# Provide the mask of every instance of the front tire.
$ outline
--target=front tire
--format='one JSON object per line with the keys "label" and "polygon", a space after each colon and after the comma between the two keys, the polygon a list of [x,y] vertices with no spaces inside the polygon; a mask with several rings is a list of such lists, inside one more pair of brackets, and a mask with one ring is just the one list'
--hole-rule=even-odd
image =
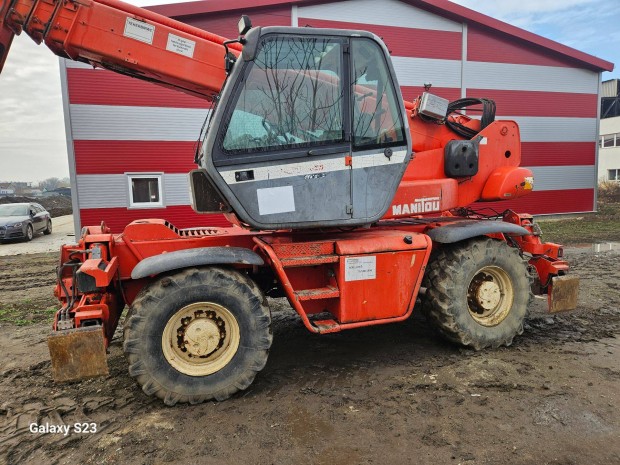
{"label": "front tire", "polygon": [[34,232],[32,224],[28,224],[26,228],[25,241],[27,242],[32,241],[32,240],[34,236]]}
{"label": "front tire", "polygon": [[515,336],[522,334],[524,321],[531,296],[530,277],[526,261],[520,257],[517,249],[509,246],[504,242],[487,238],[479,238],[443,247],[434,257],[428,266],[423,286],[427,288],[422,307],[423,312],[434,327],[448,340],[479,350],[489,347],[495,348],[511,344]]}
{"label": "front tire", "polygon": [[47,226],[45,230],[43,231],[44,235],[48,235],[52,234],[52,221],[50,220],[48,220]]}
{"label": "front tire", "polygon": [[153,395],[163,400],[165,404],[187,403],[196,404],[212,399],[220,401],[250,386],[258,372],[264,368],[272,341],[270,312],[265,298],[254,282],[245,275],[230,269],[211,267],[188,269],[159,278],[141,291],[132,306],[124,331],[124,347],[129,363],[129,371],[147,395]]}

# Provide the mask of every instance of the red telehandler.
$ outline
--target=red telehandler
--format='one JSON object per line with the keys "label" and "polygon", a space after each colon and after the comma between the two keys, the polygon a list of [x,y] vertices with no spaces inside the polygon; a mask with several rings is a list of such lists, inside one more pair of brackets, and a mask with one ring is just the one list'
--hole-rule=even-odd
{"label": "red telehandler", "polygon": [[[200,96],[213,104],[196,152],[197,169],[189,173],[193,207],[199,213],[224,213],[232,224],[229,228],[196,228],[180,230],[166,220],[148,219],[130,223],[121,234],[111,234],[105,224],[83,228],[78,244],[62,246],[55,293],[62,305],[55,317],[49,343],[54,379],[64,381],[107,374],[106,352],[125,306],[124,348],[131,373],[146,394],[159,397],[168,405],[224,399],[248,387],[265,364],[272,341],[270,310],[265,296],[286,296],[308,330],[319,334],[406,320],[417,306],[446,339],[476,349],[509,345],[522,328],[532,294],[547,295],[551,312],[576,308],[578,279],[569,275],[561,245],[543,242],[531,216],[508,211],[486,215],[472,203],[518,198],[532,191],[533,174],[521,166],[519,127],[512,121],[495,121],[495,103],[485,99],[463,99],[452,103],[426,92],[412,102],[403,101],[387,48],[376,35],[363,31],[283,27],[252,27],[245,15],[240,19],[238,40],[226,39],[115,0],[0,0],[0,71],[15,35],[24,32],[38,43],[44,42],[55,54]],[[474,105],[482,111],[481,120],[466,116],[462,110]]]}

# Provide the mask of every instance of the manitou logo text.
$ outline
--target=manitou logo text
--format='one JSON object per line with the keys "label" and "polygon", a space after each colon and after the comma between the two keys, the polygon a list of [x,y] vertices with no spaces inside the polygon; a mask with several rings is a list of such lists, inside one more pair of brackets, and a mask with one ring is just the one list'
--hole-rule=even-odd
{"label": "manitou logo text", "polygon": [[412,203],[408,204],[394,205],[392,207],[392,216],[408,215],[413,214],[421,214],[431,212],[435,212],[440,210],[440,197],[433,197],[431,198],[425,198],[417,199]]}

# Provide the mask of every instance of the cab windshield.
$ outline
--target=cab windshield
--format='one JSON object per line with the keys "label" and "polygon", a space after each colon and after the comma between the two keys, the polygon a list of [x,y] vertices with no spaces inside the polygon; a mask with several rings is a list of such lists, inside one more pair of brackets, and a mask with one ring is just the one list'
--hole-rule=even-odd
{"label": "cab windshield", "polygon": [[232,110],[226,120],[222,148],[229,154],[299,148],[344,142],[344,90],[342,80],[342,43],[338,39],[309,37],[267,37],[262,40],[256,57],[246,74]]}

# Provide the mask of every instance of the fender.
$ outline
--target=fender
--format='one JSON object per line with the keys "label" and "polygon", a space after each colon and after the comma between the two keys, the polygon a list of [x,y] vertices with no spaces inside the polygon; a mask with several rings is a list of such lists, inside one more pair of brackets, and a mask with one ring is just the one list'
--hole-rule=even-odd
{"label": "fender", "polygon": [[229,264],[252,265],[260,266],[264,264],[263,259],[257,254],[251,250],[240,247],[206,247],[202,248],[198,248],[175,251],[146,258],[139,262],[132,271],[131,276],[132,279],[139,279],[169,271],[196,266],[219,264]]}
{"label": "fender", "polygon": [[531,234],[528,230],[521,226],[503,221],[489,220],[465,220],[461,221],[457,221],[443,225],[426,232],[426,233],[434,242],[443,243],[453,243],[479,236],[498,233],[521,236]]}

